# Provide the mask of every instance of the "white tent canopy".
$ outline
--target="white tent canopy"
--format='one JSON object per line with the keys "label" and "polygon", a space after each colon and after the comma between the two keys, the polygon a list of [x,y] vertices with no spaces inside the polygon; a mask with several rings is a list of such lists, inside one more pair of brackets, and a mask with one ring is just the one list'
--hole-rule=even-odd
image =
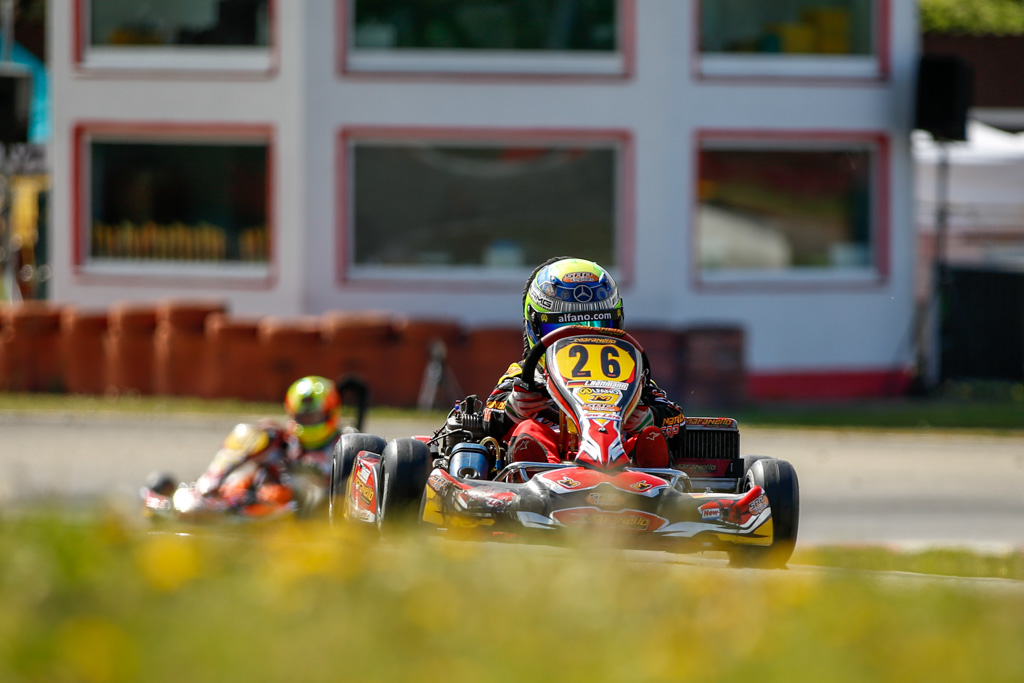
{"label": "white tent canopy", "polygon": [[[968,141],[946,143],[950,166],[948,192],[951,230],[1024,231],[1024,134],[1008,133],[972,120],[968,126]],[[913,135],[913,147],[916,169],[917,220],[919,227],[926,230],[934,227],[937,204],[937,170],[941,157],[940,144],[935,142],[927,132],[915,131]]]}

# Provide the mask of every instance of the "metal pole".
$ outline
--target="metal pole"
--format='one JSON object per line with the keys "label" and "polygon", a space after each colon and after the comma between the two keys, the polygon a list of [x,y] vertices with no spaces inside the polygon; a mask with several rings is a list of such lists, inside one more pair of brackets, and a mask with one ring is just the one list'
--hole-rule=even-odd
{"label": "metal pole", "polygon": [[942,379],[943,326],[942,315],[948,284],[947,248],[949,225],[949,199],[950,167],[949,142],[941,139],[938,142],[939,159],[936,169],[936,228],[934,246],[930,308],[928,319],[930,323],[931,352],[927,366],[927,387],[932,391],[937,389]]}

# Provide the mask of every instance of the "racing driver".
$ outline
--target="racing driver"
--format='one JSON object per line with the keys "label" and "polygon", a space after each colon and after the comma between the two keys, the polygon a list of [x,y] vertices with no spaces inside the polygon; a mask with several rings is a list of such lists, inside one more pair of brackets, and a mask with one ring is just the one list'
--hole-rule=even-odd
{"label": "racing driver", "polygon": [[[577,325],[621,329],[623,318],[623,303],[613,278],[603,267],[592,261],[569,257],[555,257],[538,266],[527,281],[523,294],[524,358],[544,334],[564,325]],[[522,360],[510,366],[488,398],[485,415],[491,433],[502,436],[509,442],[510,460],[559,463],[566,453],[560,452],[560,439],[558,409],[547,393],[543,382],[538,382],[538,391],[529,391],[522,385]],[[682,410],[645,374],[641,400],[623,424],[627,436],[625,447],[636,466],[648,468],[669,467],[668,439],[677,435],[685,420]]]}

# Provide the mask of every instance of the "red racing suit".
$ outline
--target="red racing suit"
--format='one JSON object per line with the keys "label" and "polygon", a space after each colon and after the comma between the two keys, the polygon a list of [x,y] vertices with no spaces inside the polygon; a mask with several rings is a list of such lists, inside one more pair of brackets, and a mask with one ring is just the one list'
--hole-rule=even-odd
{"label": "red racing suit", "polygon": [[[560,452],[564,446],[559,430],[559,410],[554,402],[549,399],[547,406],[537,414],[527,419],[518,418],[508,409],[507,402],[516,382],[522,375],[521,361],[509,366],[487,399],[484,414],[484,421],[490,434],[503,441],[508,442],[525,433],[537,440],[545,449],[548,462],[559,462],[566,453]],[[630,435],[625,444],[626,451],[633,453],[635,448],[634,458],[641,467],[669,467],[669,452],[673,452],[685,424],[685,417],[681,408],[670,399],[645,372],[640,404],[648,407],[653,416],[653,424]],[[664,438],[655,447],[662,451],[646,458],[642,457],[652,438],[658,438],[657,431]],[[542,393],[547,393],[544,383],[538,375],[537,390]]]}

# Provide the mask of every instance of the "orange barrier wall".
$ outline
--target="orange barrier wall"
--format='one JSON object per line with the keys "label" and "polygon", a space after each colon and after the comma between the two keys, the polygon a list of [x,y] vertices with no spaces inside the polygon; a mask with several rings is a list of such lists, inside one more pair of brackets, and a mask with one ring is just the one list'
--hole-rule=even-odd
{"label": "orange barrier wall", "polygon": [[[522,357],[522,338],[519,326],[465,329],[451,320],[415,320],[379,312],[334,312],[299,319],[231,317],[224,302],[167,300],[156,304],[117,303],[104,312],[42,304],[14,304],[0,308],[0,389],[20,391],[67,391],[77,393],[136,392],[278,402],[294,379],[313,373],[334,379],[353,374],[368,383],[372,405],[417,406],[436,343],[443,343],[448,367],[432,397],[434,406],[448,405],[453,399],[474,393],[484,399],[507,368]],[[746,399],[744,332],[738,327],[710,326],[676,330],[651,327],[629,329],[646,350],[654,376],[661,387],[689,413],[704,406],[732,407]]]}
{"label": "orange barrier wall", "polygon": [[334,311],[321,316],[321,328],[323,339],[323,375],[332,378],[354,376],[365,382],[369,388],[371,404],[378,403],[385,404],[394,397],[389,390],[393,377],[391,355],[397,346],[397,336],[391,315],[383,313],[347,313]]}
{"label": "orange barrier wall", "polygon": [[389,405],[404,406],[416,406],[435,344],[439,342],[444,343],[450,366],[459,362],[459,345],[461,341],[461,328],[456,322],[437,320],[417,320],[403,318],[396,320],[395,327],[397,339],[390,360],[392,375],[391,381],[385,386],[374,390],[380,397],[379,402]]}
{"label": "orange barrier wall", "polygon": [[226,313],[226,304],[219,302],[172,301],[161,302],[157,307],[157,324],[154,341],[154,390],[156,394],[203,396],[209,395],[209,365],[207,357],[209,349],[205,327],[206,320],[210,315]]}
{"label": "orange barrier wall", "polygon": [[209,315],[205,323],[205,330],[208,347],[206,396],[213,398],[233,398],[252,401],[265,400],[265,390],[258,378],[267,364],[267,355],[258,335],[258,320],[233,318],[221,313]]}
{"label": "orange barrier wall", "polygon": [[59,391],[64,389],[60,339],[60,326],[61,308],[46,303],[30,302],[25,304],[4,307],[0,312],[2,319],[0,326],[0,386],[9,391]]}
{"label": "orange barrier wall", "polygon": [[264,348],[266,361],[262,373],[255,373],[251,381],[260,382],[263,400],[282,400],[290,384],[302,376],[324,373],[322,356],[323,342],[318,320],[313,317],[295,320],[270,317],[261,320],[258,325],[259,339]]}
{"label": "orange barrier wall", "polygon": [[107,368],[105,348],[109,317],[107,312],[84,311],[74,307],[67,307],[61,316],[61,340],[65,389],[68,393],[83,394],[103,394],[107,388]]}

